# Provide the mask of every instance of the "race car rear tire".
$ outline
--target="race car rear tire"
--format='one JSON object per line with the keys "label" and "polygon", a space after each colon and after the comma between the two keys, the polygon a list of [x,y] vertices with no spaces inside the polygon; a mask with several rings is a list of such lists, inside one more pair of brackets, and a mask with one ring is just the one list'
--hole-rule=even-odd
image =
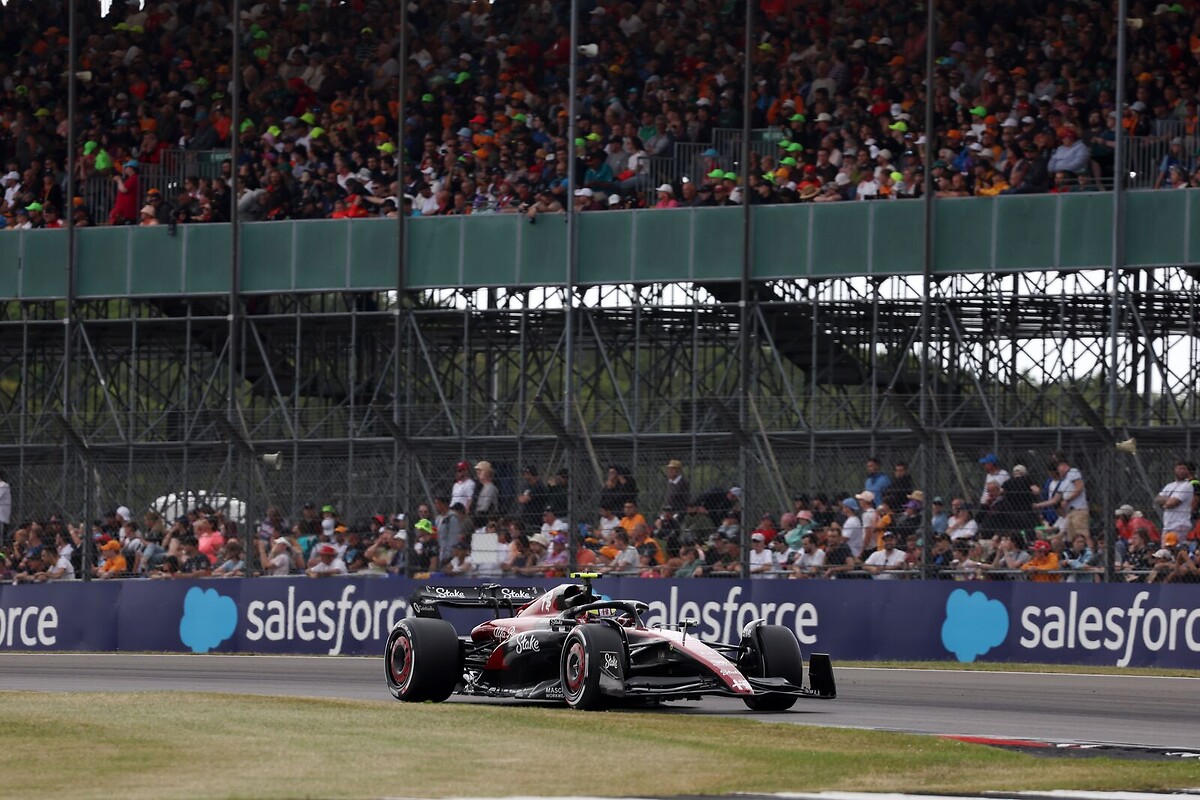
{"label": "race car rear tire", "polygon": [[[615,653],[619,659],[624,660],[624,642],[616,631],[598,624],[583,624],[574,628],[565,640],[560,661],[560,676],[564,699],[571,708],[582,710],[602,710],[609,704],[601,688],[601,680],[605,653]],[[624,674],[618,665],[616,678]]]}
{"label": "race car rear tire", "polygon": [[389,690],[396,699],[407,702],[444,701],[453,693],[462,677],[462,662],[460,642],[453,626],[445,620],[426,618],[409,618],[398,623],[389,636],[385,650],[385,673]]}
{"label": "race car rear tire", "polygon": [[[738,665],[745,675],[756,677],[782,678],[799,687],[803,684],[803,659],[799,643],[794,633],[784,626],[770,625],[760,625],[753,630],[750,636],[743,640],[739,654]],[[742,699],[749,708],[756,711],[782,711],[790,709],[798,701],[795,695],[765,693]]]}

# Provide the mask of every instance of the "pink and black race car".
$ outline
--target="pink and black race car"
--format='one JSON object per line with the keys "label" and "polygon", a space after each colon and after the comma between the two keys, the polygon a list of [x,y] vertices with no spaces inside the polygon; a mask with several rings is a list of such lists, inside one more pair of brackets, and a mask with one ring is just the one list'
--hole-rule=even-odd
{"label": "pink and black race car", "polygon": [[[781,711],[791,708],[798,698],[834,699],[837,691],[829,655],[809,654],[809,685],[804,684],[804,663],[798,640],[790,629],[756,620],[744,626],[738,645],[705,642],[688,631],[699,622],[687,619],[676,627],[647,627],[642,619],[649,607],[641,601],[611,599],[594,594],[590,575],[576,575],[584,584],[564,584],[544,592],[533,588],[491,585],[477,587],[428,586],[410,600],[415,616],[398,622],[389,635],[385,651],[387,685],[395,698],[406,702],[443,701],[454,694],[534,700],[565,701],[571,708],[593,710],[613,706],[697,698],[708,695],[739,697],[754,711]],[[475,626],[467,636],[459,636],[453,625],[441,617],[441,608],[492,610],[494,617]]]}

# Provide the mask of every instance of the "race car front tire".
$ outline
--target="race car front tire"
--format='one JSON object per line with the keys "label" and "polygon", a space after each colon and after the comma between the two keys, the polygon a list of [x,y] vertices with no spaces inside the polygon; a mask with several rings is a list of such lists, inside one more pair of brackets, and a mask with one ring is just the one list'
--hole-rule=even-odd
{"label": "race car front tire", "polygon": [[389,636],[385,650],[385,672],[389,690],[396,699],[407,702],[444,701],[453,693],[462,677],[462,662],[460,642],[453,626],[445,620],[428,618],[409,618],[398,623]]}
{"label": "race car front tire", "polygon": [[607,706],[606,698],[601,688],[601,679],[605,654],[623,659],[624,643],[621,636],[610,628],[597,624],[583,624],[574,628],[565,640],[560,663],[560,675],[565,702],[572,708],[582,710],[601,710]]}
{"label": "race car front tire", "polygon": [[[799,643],[794,633],[786,627],[775,625],[759,625],[742,641],[737,664],[744,674],[755,677],[782,678],[796,686],[803,685],[803,659]],[[749,708],[756,711],[785,711],[795,705],[798,698],[794,695],[764,693],[742,698]]]}

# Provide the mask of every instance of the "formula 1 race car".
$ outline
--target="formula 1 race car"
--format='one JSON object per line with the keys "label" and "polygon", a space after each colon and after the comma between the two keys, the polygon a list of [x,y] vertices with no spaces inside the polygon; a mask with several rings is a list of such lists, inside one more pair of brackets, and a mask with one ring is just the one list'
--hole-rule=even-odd
{"label": "formula 1 race car", "polygon": [[[829,655],[809,654],[809,686],[803,683],[803,660],[798,640],[790,629],[756,620],[744,626],[738,645],[702,641],[688,630],[699,623],[690,619],[672,627],[647,627],[641,618],[650,608],[641,601],[608,599],[593,592],[590,574],[577,574],[584,584],[563,584],[550,590],[494,585],[475,587],[427,586],[410,600],[415,616],[399,621],[390,633],[385,650],[387,686],[394,697],[405,702],[443,701],[453,694],[564,702],[573,709],[596,710],[619,704],[647,704],[712,695],[739,697],[753,711],[789,710],[800,697],[831,699],[837,696]],[[490,609],[495,617],[476,625],[467,636],[460,637],[451,623],[441,618],[440,608]]]}

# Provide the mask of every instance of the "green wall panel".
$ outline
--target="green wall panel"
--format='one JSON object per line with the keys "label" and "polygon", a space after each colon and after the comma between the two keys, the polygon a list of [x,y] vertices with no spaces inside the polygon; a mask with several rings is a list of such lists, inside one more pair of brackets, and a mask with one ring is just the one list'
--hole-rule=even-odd
{"label": "green wall panel", "polygon": [[431,217],[414,219],[406,228],[408,253],[406,287],[421,288],[458,285],[461,280],[461,240],[465,217]]}
{"label": "green wall panel", "polygon": [[715,208],[698,208],[694,210],[693,279],[698,280],[714,279],[719,280],[740,280],[743,257],[743,214],[741,209]]}
{"label": "green wall panel", "polygon": [[[633,275],[632,262],[632,246],[634,211],[614,211],[602,213],[584,213],[579,216],[578,271],[578,281],[584,284],[607,284],[630,281]],[[556,217],[540,219],[539,225],[548,223],[565,227],[564,219]]]}
{"label": "green wall panel", "polygon": [[874,201],[868,204],[873,214],[873,223],[869,229],[872,244],[870,269],[872,274],[909,274],[922,272],[924,261],[924,203],[915,201]]}
{"label": "green wall panel", "polygon": [[31,230],[20,233],[25,239],[21,264],[22,297],[38,298],[65,297],[67,290],[68,237],[62,231],[46,230]]}
{"label": "green wall panel", "polygon": [[185,259],[185,292],[198,294],[227,294],[231,287],[231,248],[232,226],[228,224],[182,225],[178,230],[185,235],[184,255]]}
{"label": "green wall panel", "polygon": [[23,241],[23,236],[12,232],[0,230],[0,300],[16,299],[19,295],[21,263],[20,252]]}
{"label": "green wall panel", "polygon": [[1187,223],[1186,216],[1186,198],[1178,191],[1130,192],[1126,199],[1125,251],[1126,263],[1130,265],[1162,265],[1184,263],[1186,256],[1185,250]]}
{"label": "green wall panel", "polygon": [[293,230],[296,223],[288,222],[268,222],[242,225],[240,242],[242,271],[241,291],[249,293],[263,293],[286,292],[291,288],[293,280]]}
{"label": "green wall panel", "polygon": [[[521,256],[514,284],[525,285],[561,285],[567,282],[567,228],[564,217],[541,217],[536,225],[523,224]],[[586,214],[580,217],[581,222],[586,218]]]}
{"label": "green wall panel", "polygon": [[868,271],[868,218],[870,211],[866,202],[825,203],[821,209],[814,209],[811,273],[815,277],[841,275],[865,275]]}
{"label": "green wall panel", "polygon": [[80,230],[77,240],[77,254],[76,291],[80,297],[101,297],[122,296],[127,293],[128,272],[130,267],[130,226],[100,227]]}
{"label": "green wall panel", "polygon": [[1058,263],[1063,267],[1087,267],[1106,266],[1111,264],[1112,242],[1112,194],[1108,192],[1084,193],[1059,195],[1059,218],[1060,230]]}
{"label": "green wall panel", "polygon": [[1057,222],[1057,197],[1053,195],[1006,197],[997,198],[996,231],[996,260],[994,266],[996,270],[1024,270],[1036,265],[1043,267],[1055,267]]}
{"label": "green wall panel", "polygon": [[[935,267],[936,273],[1105,268],[1111,263],[1111,193],[936,200]],[[921,273],[924,203],[911,201],[756,207],[753,211],[753,278],[772,279]],[[709,209],[584,213],[579,220],[579,282],[588,285],[633,281],[734,281],[740,278],[742,247],[741,209]],[[567,276],[567,228],[563,215],[543,216],[534,226],[518,215],[418,218],[408,224],[408,288],[563,285]],[[394,286],[398,256],[398,225],[392,220],[253,222],[242,227],[243,291],[250,293],[357,289],[386,290]],[[81,297],[221,294],[229,292],[230,225],[181,225],[173,237],[165,226],[80,229],[77,286]],[[1130,192],[1127,207],[1127,263],[1131,266],[1200,265],[1200,190]],[[0,297],[60,298],[66,295],[67,234],[62,231],[18,231],[0,235]]]}
{"label": "green wall panel", "polygon": [[753,252],[752,277],[763,279],[807,276],[808,272],[807,258],[808,254],[809,222],[816,206],[812,203],[796,206],[774,205],[753,208]]}
{"label": "green wall panel", "polygon": [[523,232],[517,227],[522,224],[529,226],[522,215],[506,214],[502,215],[480,215],[469,220],[463,247],[463,270],[462,283],[467,286],[510,285],[515,282],[518,272],[519,254],[519,238]]}
{"label": "green wall panel", "polygon": [[350,222],[351,234],[351,270],[350,283],[352,287],[360,289],[370,288],[383,289],[394,288],[397,283],[399,228],[397,220],[354,220]]}
{"label": "green wall panel", "polygon": [[183,228],[176,228],[175,236],[171,235],[169,227],[160,225],[136,231],[130,237],[130,295],[164,296],[181,294],[183,288]]}
{"label": "green wall panel", "polygon": [[347,284],[347,256],[351,232],[349,220],[331,220],[305,224],[296,224],[294,237],[295,271],[295,288],[299,290],[323,290],[344,288]]}
{"label": "green wall panel", "polygon": [[997,200],[993,198],[948,198],[936,200],[934,221],[934,272],[950,273],[959,271],[974,272],[984,271],[990,267],[992,248],[992,233],[991,229],[994,207]]}
{"label": "green wall panel", "polygon": [[690,276],[690,238],[693,234],[691,213],[662,210],[638,212],[635,222],[636,230],[634,246],[634,281],[639,282],[654,282],[668,280],[687,280]]}

